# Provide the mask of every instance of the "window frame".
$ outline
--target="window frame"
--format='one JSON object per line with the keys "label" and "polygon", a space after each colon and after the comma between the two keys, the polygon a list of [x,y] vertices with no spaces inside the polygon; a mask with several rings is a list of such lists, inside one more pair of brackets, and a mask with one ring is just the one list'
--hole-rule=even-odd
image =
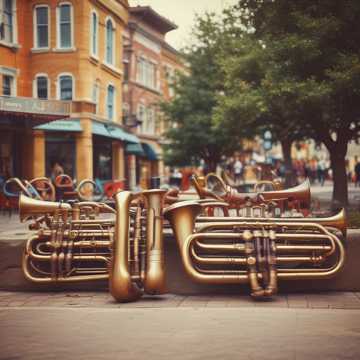
{"label": "window frame", "polygon": [[[67,1],[66,1],[58,3],[56,9],[56,48],[59,50],[64,50],[62,51],[70,50],[74,50],[74,25],[75,27],[74,20],[74,12],[73,8],[74,8],[72,3]],[[60,18],[61,6],[70,6],[70,39],[71,43],[70,46],[66,47],[61,47],[61,29]]]}
{"label": "window frame", "polygon": [[[98,59],[99,53],[99,16],[96,10],[92,9],[90,12],[90,55],[95,58]],[[95,15],[96,21],[96,25],[95,34],[94,34],[93,21]],[[95,35],[95,52],[93,46],[94,44],[94,37]]]}
{"label": "window frame", "polygon": [[[114,122],[116,118],[116,88],[114,84],[113,83],[109,83],[107,87],[106,100],[106,118],[110,121]],[[112,117],[109,117],[109,88],[112,87],[113,91],[113,95],[112,112]]]}
{"label": "window frame", "polygon": [[[108,16],[105,20],[105,53],[104,60],[105,64],[110,66],[111,67],[115,67],[116,65],[116,26],[115,22],[112,17]],[[112,55],[111,53],[112,58],[112,62],[109,62],[107,56],[108,58],[108,30],[107,26],[110,22],[112,26]]]}
{"label": "window frame", "polygon": [[[11,47],[18,47],[18,32],[17,11],[17,1],[15,0],[11,0],[11,36],[10,41],[5,38],[0,38],[0,43],[6,46]],[[4,10],[2,6],[0,6],[3,12],[4,14],[5,12],[5,8]],[[4,5],[4,4],[3,0],[2,0],[0,5]],[[5,30],[4,33],[5,35]]]}
{"label": "window frame", "polygon": [[[100,82],[97,78],[93,84],[92,91],[92,100],[95,104],[96,105],[95,110],[95,114],[99,114],[99,110],[100,92]],[[95,95],[95,100],[94,97],[94,93]]]}
{"label": "window frame", "polygon": [[[48,49],[50,48],[50,44],[51,24],[50,25],[51,18],[50,9],[49,5],[43,4],[39,4],[34,6],[33,13],[33,48],[41,50]],[[39,46],[38,37],[38,32],[37,13],[37,9],[39,9],[40,8],[47,8],[48,13],[47,14],[47,21],[48,19],[47,26],[47,35],[48,37],[47,42],[47,46]]]}
{"label": "window frame", "polygon": [[[72,73],[59,73],[57,77],[57,87],[56,85],[57,91],[57,99],[63,101],[74,101],[75,99],[75,78]],[[60,88],[61,82],[61,78],[67,76],[71,77],[72,81],[72,99],[70,100],[65,100],[61,99],[61,86]]]}
{"label": "window frame", "polygon": [[[33,93],[33,97],[38,99],[45,100],[49,100],[51,97],[50,90],[50,83],[49,79],[48,74],[44,73],[39,73],[35,75],[34,80]],[[38,78],[40,78],[43,77],[47,79],[47,97],[46,99],[42,99],[38,97]]]}
{"label": "window frame", "polygon": [[142,55],[137,57],[136,66],[137,66],[136,71],[136,81],[140,84],[150,89],[155,90],[159,90],[158,71],[158,63],[150,59],[149,59]]}

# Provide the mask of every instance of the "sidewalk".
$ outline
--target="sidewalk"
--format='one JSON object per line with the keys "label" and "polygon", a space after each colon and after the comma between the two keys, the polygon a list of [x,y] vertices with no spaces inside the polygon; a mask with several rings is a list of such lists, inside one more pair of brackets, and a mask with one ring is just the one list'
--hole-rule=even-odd
{"label": "sidewalk", "polygon": [[0,291],[0,309],[13,308],[38,308],[39,310],[50,307],[65,308],[107,308],[111,309],[116,308],[181,308],[185,307],[198,308],[236,308],[240,307],[251,308],[292,308],[321,309],[360,309],[360,292],[335,292],[288,294],[283,294],[264,301],[255,301],[248,295],[208,295],[186,296],[170,294],[155,297],[153,296],[145,296],[138,301],[130,303],[116,303],[108,292],[31,292],[12,292]]}

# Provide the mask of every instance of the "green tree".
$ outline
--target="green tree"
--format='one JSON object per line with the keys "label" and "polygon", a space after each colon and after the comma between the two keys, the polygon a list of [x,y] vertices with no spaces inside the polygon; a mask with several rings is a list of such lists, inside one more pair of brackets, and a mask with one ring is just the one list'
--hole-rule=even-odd
{"label": "green tree", "polygon": [[186,49],[185,58],[189,68],[189,74],[178,74],[174,86],[176,95],[172,101],[162,103],[161,107],[168,122],[168,129],[165,136],[169,141],[169,145],[165,145],[165,159],[168,164],[181,166],[198,163],[200,160],[204,160],[208,171],[214,171],[222,156],[231,153],[239,147],[239,139],[232,134],[227,128],[215,127],[213,120],[213,114],[217,101],[217,96],[222,92],[223,88],[221,69],[216,60],[216,56],[219,52],[220,40],[218,24],[213,14],[208,14],[198,18],[193,34],[195,44]]}
{"label": "green tree", "polygon": [[[226,75],[225,88],[225,96],[220,105],[220,114],[226,110],[226,114],[237,113],[257,114],[248,118],[249,124],[267,126],[282,130],[285,140],[287,133],[288,143],[298,137],[310,137],[325,144],[329,152],[334,180],[333,200],[345,206],[348,202],[347,181],[345,163],[348,141],[359,138],[360,124],[360,45],[359,41],[360,29],[358,22],[360,14],[360,2],[356,0],[349,0],[342,2],[335,0],[324,0],[320,1],[308,0],[297,1],[279,0],[268,1],[260,0],[239,0],[238,4],[231,12],[231,19],[236,18],[235,27],[245,29],[242,36],[233,39],[233,49],[241,49],[246,37],[253,41],[255,50],[241,56],[228,49],[222,55],[223,60],[222,67]],[[250,69],[260,69],[256,75],[246,72]],[[244,90],[239,92],[239,86]],[[251,98],[253,102],[245,100]]]}

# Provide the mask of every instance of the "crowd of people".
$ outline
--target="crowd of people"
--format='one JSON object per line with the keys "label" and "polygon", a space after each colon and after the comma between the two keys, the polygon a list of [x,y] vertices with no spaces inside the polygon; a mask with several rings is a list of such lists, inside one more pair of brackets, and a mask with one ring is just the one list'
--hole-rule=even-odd
{"label": "crowd of people", "polygon": [[[235,184],[237,185],[262,179],[269,177],[274,177],[283,181],[285,178],[285,166],[282,160],[273,160],[271,164],[257,161],[251,156],[240,156],[236,156],[227,158],[220,164],[219,169],[225,170],[229,176],[233,179]],[[324,186],[326,180],[333,180],[332,171],[330,165],[330,161],[323,158],[316,159],[315,157],[309,160],[293,160],[293,169],[299,182],[309,177],[311,184],[317,184]],[[177,168],[172,169],[169,178],[169,184],[187,191],[190,186],[190,178],[191,174],[195,173],[199,175],[206,173],[205,168],[201,167],[187,167],[179,169]],[[347,162],[347,167],[348,181],[360,187],[360,159],[355,156],[352,168]]]}

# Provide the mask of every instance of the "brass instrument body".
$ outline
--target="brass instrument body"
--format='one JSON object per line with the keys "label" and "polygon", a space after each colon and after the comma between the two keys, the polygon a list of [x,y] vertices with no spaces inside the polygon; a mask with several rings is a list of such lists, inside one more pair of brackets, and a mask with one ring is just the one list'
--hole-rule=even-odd
{"label": "brass instrument body", "polygon": [[335,234],[329,231],[328,227],[337,228],[342,231],[346,228],[345,219],[343,212],[334,217],[324,218],[317,224],[318,219],[283,219],[227,217],[200,217],[202,206],[194,200],[169,206],[165,211],[165,217],[170,223],[177,241],[184,267],[188,275],[195,281],[207,284],[233,284],[250,283],[252,297],[267,297],[276,294],[278,286],[278,280],[315,279],[329,278],[334,275],[342,268],[345,258],[345,252],[343,244]]}
{"label": "brass instrument body", "polygon": [[[137,194],[125,191],[115,194],[116,211],[104,204],[85,202],[71,204],[36,200],[21,196],[19,201],[20,217],[22,221],[29,218],[35,219],[38,231],[36,235],[29,238],[25,247],[22,266],[25,277],[32,282],[44,284],[53,284],[79,282],[99,280],[108,280],[111,294],[118,301],[131,301],[137,299],[144,292],[151,294],[161,294],[165,292],[165,273],[163,239],[162,235],[163,227],[162,209],[166,190],[150,190]],[[111,212],[115,214],[115,219],[99,219],[98,214]]]}
{"label": "brass instrument body", "polygon": [[[310,186],[309,180],[304,181],[302,184],[285,190],[278,190],[279,186],[277,183],[269,182],[274,186],[274,191],[265,191],[249,193],[240,193],[234,188],[225,184],[225,182],[215,174],[209,173],[204,179],[194,176],[192,178],[192,182],[198,194],[201,199],[210,198],[229,203],[229,209],[237,209],[237,215],[245,216],[240,212],[244,209],[248,212],[255,206],[259,206],[264,209],[273,208],[278,208],[278,213],[283,214],[287,210],[291,210],[299,215],[305,216],[309,215],[309,211],[311,199]],[[256,191],[259,186],[255,186]],[[267,183],[265,180],[261,183]],[[205,182],[205,186],[201,185]]]}
{"label": "brass instrument body", "polygon": [[[109,285],[112,296],[118,301],[124,302],[138,299],[142,294],[142,290],[138,283],[140,282],[145,292],[151,294],[161,294],[165,292],[165,271],[163,241],[162,231],[163,227],[162,208],[166,190],[147,190],[138,195],[126,191],[118,192],[115,196],[116,210],[117,208],[115,232],[113,246],[113,254],[110,271]],[[130,210],[131,202],[140,197],[144,198],[146,210],[146,257],[145,272],[140,272],[140,277],[137,273],[138,282],[134,281],[131,274],[131,269],[129,266],[129,242],[128,235],[130,227],[128,212]],[[134,245],[138,246],[140,239],[134,238]],[[134,252],[138,252],[134,246]]]}

